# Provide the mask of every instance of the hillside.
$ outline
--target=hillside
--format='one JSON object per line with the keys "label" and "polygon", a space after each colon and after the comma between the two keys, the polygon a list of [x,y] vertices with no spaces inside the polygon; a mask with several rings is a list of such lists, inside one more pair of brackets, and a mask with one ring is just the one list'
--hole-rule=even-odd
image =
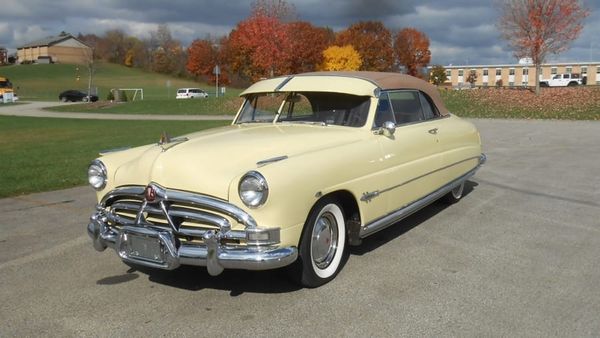
{"label": "hillside", "polygon": [[[59,93],[68,89],[78,89],[87,91],[88,81],[88,67],[66,64],[35,64],[33,65],[16,65],[0,67],[0,75],[10,78],[21,100],[58,100]],[[99,99],[106,99],[108,93],[111,88],[144,88],[144,100],[175,98],[176,88],[187,87],[200,87],[213,94],[215,89],[207,84],[150,72],[109,63],[97,63],[92,85],[98,88]],[[170,81],[170,87],[166,86]]]}

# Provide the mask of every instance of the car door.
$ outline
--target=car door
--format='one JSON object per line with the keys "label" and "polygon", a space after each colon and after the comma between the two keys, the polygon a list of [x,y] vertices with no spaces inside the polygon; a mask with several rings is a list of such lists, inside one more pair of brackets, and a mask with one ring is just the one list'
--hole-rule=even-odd
{"label": "car door", "polygon": [[[423,109],[421,101],[424,94],[416,90],[400,90],[387,92],[387,96],[392,113],[390,117],[397,126],[394,135],[381,135],[379,140],[383,155],[382,160],[386,168],[386,179],[385,186],[380,188],[380,194],[387,197],[388,213],[399,209],[421,198],[434,191],[444,184],[444,178],[440,172],[441,160],[441,150],[437,134],[439,127],[439,120],[431,108]],[[376,115],[375,124],[380,123],[386,119]]]}

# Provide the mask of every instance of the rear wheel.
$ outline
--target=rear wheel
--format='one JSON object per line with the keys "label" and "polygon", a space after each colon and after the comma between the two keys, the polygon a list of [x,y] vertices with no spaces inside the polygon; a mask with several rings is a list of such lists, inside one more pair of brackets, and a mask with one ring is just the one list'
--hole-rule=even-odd
{"label": "rear wheel", "polygon": [[334,279],[341,267],[346,254],[346,231],[345,220],[343,210],[336,200],[328,198],[325,198],[317,203],[311,211],[303,230],[299,250],[299,257],[292,269],[292,276],[295,281],[300,284],[307,287],[316,287],[324,284]]}
{"label": "rear wheel", "polygon": [[449,204],[453,204],[457,202],[462,198],[464,190],[465,181],[464,181],[459,185],[453,189],[447,194],[444,197],[444,201]]}

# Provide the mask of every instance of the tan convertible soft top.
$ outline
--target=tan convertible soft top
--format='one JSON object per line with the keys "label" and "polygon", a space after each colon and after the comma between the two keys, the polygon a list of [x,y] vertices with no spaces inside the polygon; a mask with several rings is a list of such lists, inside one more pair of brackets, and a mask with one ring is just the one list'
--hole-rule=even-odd
{"label": "tan convertible soft top", "polygon": [[289,91],[324,91],[349,93],[357,95],[363,95],[376,96],[376,89],[382,90],[401,89],[417,89],[427,94],[432,100],[442,115],[447,115],[449,112],[442,101],[437,87],[423,80],[404,74],[388,72],[348,71],[340,72],[333,71],[329,72],[316,72],[306,73],[264,80],[256,83],[244,91],[241,95],[245,95],[258,92]]}

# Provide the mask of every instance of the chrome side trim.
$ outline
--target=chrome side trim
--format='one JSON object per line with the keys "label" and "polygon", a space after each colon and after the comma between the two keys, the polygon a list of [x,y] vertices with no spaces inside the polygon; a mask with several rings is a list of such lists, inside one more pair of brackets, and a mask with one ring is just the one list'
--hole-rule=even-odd
{"label": "chrome side trim", "polygon": [[288,82],[294,78],[294,76],[289,76],[281,82],[274,90],[274,92],[279,92]]}
{"label": "chrome side trim", "polygon": [[[398,188],[410,183],[427,176],[438,172],[452,167],[471,160],[477,159],[481,160],[479,165],[482,165],[482,156],[485,158],[483,154],[481,156],[468,158],[454,163],[437,169],[424,174],[413,178],[396,185],[380,190],[376,190],[372,192],[364,192],[360,200],[363,202],[370,202],[374,198],[379,196],[384,193]],[[483,161],[485,162],[484,158]]]}
{"label": "chrome side trim", "polygon": [[259,167],[261,167],[265,165],[283,160],[287,159],[288,157],[287,155],[283,155],[283,156],[274,157],[269,159],[262,160],[257,162],[256,165]]}
{"label": "chrome side trim", "polygon": [[473,176],[476,172],[486,160],[486,156],[483,153],[479,158],[479,164],[473,169],[464,175],[445,185],[439,189],[424,197],[407,205],[406,205],[395,211],[360,228],[359,238],[364,238],[386,228],[391,225],[409,216],[415,212],[430,204],[443,196]]}

